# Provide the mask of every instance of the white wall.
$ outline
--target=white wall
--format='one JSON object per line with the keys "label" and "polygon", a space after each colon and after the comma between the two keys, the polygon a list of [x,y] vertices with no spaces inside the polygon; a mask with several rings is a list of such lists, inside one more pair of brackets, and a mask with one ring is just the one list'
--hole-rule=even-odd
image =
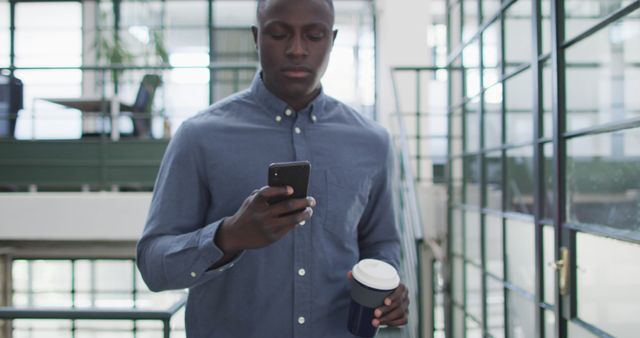
{"label": "white wall", "polygon": [[80,240],[99,241],[103,240],[134,241],[138,239],[143,229],[151,198],[151,193],[116,193],[108,192],[88,193],[5,193],[0,195],[0,240]]}
{"label": "white wall", "polygon": [[387,124],[389,119],[388,115],[395,111],[395,106],[391,78],[390,68],[400,66],[424,66],[432,64],[427,41],[427,32],[430,24],[429,1],[421,0],[376,0],[375,5],[377,25],[376,40],[377,49],[378,103],[378,115],[382,124]]}

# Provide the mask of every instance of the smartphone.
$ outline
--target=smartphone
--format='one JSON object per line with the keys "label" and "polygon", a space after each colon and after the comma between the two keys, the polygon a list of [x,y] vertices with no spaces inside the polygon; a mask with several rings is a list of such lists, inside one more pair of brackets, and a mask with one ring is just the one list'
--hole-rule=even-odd
{"label": "smartphone", "polygon": [[307,192],[310,169],[311,167],[309,161],[297,161],[295,162],[286,162],[272,163],[268,169],[268,186],[291,186],[295,190],[293,194],[289,196],[277,197],[269,200],[270,205],[284,200],[294,198],[306,198]]}

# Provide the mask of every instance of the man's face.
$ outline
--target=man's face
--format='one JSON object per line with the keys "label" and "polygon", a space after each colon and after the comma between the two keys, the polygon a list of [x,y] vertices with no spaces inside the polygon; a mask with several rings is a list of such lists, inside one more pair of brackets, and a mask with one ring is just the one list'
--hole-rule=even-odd
{"label": "man's face", "polygon": [[[316,95],[320,85],[320,81],[326,70],[329,61],[329,57],[337,31],[332,31],[333,23],[333,14],[328,4],[323,0],[268,0],[258,17],[258,27],[252,28],[261,63],[264,85],[277,96],[288,102],[292,106],[306,104]],[[293,107],[298,109],[303,107]]]}

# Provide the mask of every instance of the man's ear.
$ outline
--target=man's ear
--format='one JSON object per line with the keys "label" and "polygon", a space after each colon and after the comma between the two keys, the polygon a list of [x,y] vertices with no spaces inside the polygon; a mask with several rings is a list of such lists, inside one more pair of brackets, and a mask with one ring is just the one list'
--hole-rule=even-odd
{"label": "man's ear", "polygon": [[251,26],[251,29],[255,46],[256,50],[258,49],[258,28],[255,26]]}
{"label": "man's ear", "polygon": [[333,30],[332,46],[334,44],[338,34],[338,30],[336,29],[337,30]]}

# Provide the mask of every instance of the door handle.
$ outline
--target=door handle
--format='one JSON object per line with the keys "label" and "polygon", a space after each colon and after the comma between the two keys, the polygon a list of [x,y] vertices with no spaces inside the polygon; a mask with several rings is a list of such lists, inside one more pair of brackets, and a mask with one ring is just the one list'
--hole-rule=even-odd
{"label": "door handle", "polygon": [[551,263],[552,267],[558,271],[559,275],[559,281],[560,295],[564,296],[569,293],[569,270],[570,266],[569,255],[569,250],[563,246],[560,250],[560,260],[554,261],[556,262]]}

